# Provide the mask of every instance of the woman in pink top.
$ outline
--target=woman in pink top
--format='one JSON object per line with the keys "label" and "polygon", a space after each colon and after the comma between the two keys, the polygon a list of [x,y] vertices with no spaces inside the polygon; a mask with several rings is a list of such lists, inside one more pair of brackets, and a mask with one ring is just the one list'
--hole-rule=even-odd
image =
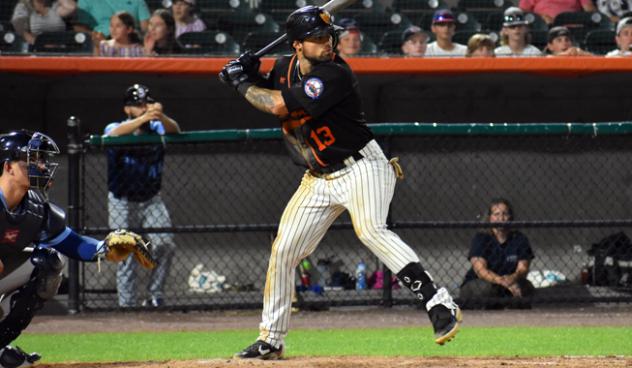
{"label": "woman in pink top", "polygon": [[122,57],[137,57],[144,56],[144,48],[140,38],[135,29],[135,20],[133,16],[126,12],[116,12],[110,19],[110,39],[100,41],[95,51],[95,56]]}
{"label": "woman in pink top", "polygon": [[523,11],[536,13],[541,16],[547,24],[552,24],[557,15],[563,12],[578,12],[582,11],[591,12],[597,11],[592,1],[592,0],[520,0],[519,6]]}

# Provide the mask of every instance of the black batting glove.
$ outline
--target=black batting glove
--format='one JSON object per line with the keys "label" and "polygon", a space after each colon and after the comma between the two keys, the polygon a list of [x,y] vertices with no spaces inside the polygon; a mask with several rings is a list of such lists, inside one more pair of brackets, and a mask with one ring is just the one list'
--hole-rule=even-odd
{"label": "black batting glove", "polygon": [[253,78],[259,76],[259,70],[261,63],[260,58],[251,51],[247,50],[246,52],[239,56],[238,60],[241,64],[243,66],[244,70],[249,77]]}
{"label": "black batting glove", "polygon": [[233,88],[237,88],[239,84],[248,80],[248,76],[244,69],[243,65],[237,60],[233,60],[226,64],[223,68],[219,75],[219,79],[224,83],[233,87]]}

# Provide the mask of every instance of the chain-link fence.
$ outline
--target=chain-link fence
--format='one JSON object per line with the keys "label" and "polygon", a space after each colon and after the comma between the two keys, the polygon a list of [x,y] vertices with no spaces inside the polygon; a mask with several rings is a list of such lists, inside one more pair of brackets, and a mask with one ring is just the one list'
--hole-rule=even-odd
{"label": "chain-link fence", "polygon": [[[457,293],[470,264],[467,256],[474,233],[489,230],[484,217],[491,198],[504,196],[514,205],[515,217],[509,226],[519,228],[529,239],[535,254],[529,278],[537,287],[534,302],[632,301],[631,256],[629,241],[608,249],[593,246],[609,235],[627,231],[632,222],[632,174],[629,139],[632,123],[606,123],[598,124],[528,124],[506,125],[474,124],[385,124],[371,126],[389,156],[401,156],[406,178],[397,185],[388,223],[415,250],[437,283]],[[265,130],[192,132],[175,136],[93,137],[79,150],[70,150],[70,221],[84,233],[99,237],[111,230],[108,225],[107,149],[145,150],[158,147],[165,151],[161,196],[169,212],[172,227],[131,227],[143,235],[174,234],[176,250],[165,288],[165,305],[176,308],[228,308],[260,306],[271,243],[283,208],[298,185],[303,169],[291,164],[277,130]],[[412,296],[389,277],[378,260],[356,239],[347,214],[343,214],[297,273],[297,294],[312,305],[330,305],[412,303]],[[113,308],[117,307],[115,264],[86,264],[79,265],[78,289],[71,286],[71,298],[84,308]],[[367,289],[356,289],[355,272],[360,261],[366,264]],[[139,272],[138,298],[145,298],[148,272]]]}

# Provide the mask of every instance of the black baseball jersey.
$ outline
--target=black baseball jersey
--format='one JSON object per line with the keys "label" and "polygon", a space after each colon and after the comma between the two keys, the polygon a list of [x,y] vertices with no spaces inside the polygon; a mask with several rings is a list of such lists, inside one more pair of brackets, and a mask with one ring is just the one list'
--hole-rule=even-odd
{"label": "black baseball jersey", "polygon": [[373,139],[372,133],[367,126],[362,108],[357,79],[345,61],[337,56],[332,61],[318,64],[306,75],[300,75],[297,57],[293,55],[277,59],[273,69],[261,86],[281,91],[290,115],[281,120],[285,141],[295,162],[311,169],[316,169],[338,163],[357,152]]}

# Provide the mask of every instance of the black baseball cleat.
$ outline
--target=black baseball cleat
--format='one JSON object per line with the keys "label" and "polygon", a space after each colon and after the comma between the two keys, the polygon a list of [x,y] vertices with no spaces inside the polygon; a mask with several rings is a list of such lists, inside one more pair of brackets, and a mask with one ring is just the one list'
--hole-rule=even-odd
{"label": "black baseball cleat", "polygon": [[12,368],[29,367],[42,358],[38,353],[25,353],[22,349],[18,347],[14,348],[8,345],[1,350],[0,351],[0,367],[5,368]]}
{"label": "black baseball cleat", "polygon": [[234,358],[241,359],[250,359],[273,360],[282,359],[283,351],[283,346],[276,348],[269,344],[261,340],[257,340],[257,341],[240,352],[234,355]]}
{"label": "black baseball cleat", "polygon": [[459,307],[452,299],[448,292],[445,288],[441,288],[437,292],[426,305],[434,331],[435,337],[435,342],[440,345],[443,345],[453,339],[459,330],[462,319],[462,314]]}

